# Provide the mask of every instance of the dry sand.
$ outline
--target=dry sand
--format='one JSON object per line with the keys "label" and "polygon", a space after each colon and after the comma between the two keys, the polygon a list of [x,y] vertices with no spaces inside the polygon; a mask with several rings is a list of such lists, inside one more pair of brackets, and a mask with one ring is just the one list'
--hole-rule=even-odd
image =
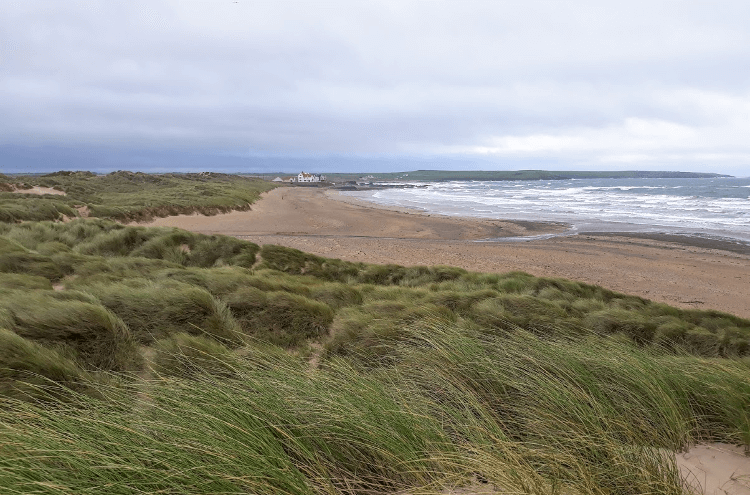
{"label": "dry sand", "polygon": [[745,457],[743,448],[731,445],[719,443],[695,446],[686,453],[677,455],[676,459],[678,467],[686,485],[694,492],[709,495],[750,495],[750,457]]}
{"label": "dry sand", "polygon": [[22,194],[43,195],[65,195],[67,194],[63,191],[47,187],[39,186],[34,186],[28,189],[18,188],[17,186],[11,185],[15,190],[9,192]]}
{"label": "dry sand", "polygon": [[491,272],[524,271],[537,276],[560,277],[596,284],[614,290],[686,308],[714,309],[750,318],[750,252],[739,246],[707,242],[691,245],[690,239],[664,236],[653,239],[617,234],[600,234],[564,236],[521,242],[482,242],[483,239],[565,232],[564,225],[443,217],[406,210],[389,210],[362,203],[320,188],[282,187],[269,192],[248,211],[209,216],[187,215],[157,219],[151,225],[174,226],[202,233],[218,233],[237,236],[259,244],[271,243],[292,247],[323,256],[370,263],[410,265],[452,265],[475,271]]}

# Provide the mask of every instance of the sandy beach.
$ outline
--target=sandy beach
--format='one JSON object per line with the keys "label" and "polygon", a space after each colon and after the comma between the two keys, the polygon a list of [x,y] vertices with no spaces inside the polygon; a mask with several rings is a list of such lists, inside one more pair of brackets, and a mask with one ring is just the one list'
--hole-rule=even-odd
{"label": "sandy beach", "polygon": [[371,263],[409,265],[452,265],[474,271],[491,272],[524,271],[537,276],[562,277],[599,285],[614,290],[685,308],[714,309],[750,318],[750,254],[745,247],[702,240],[664,236],[647,237],[602,233],[552,237],[521,242],[485,241],[489,239],[564,233],[567,227],[560,224],[442,217],[404,209],[389,210],[343,196],[334,191],[317,188],[283,187],[268,192],[248,211],[211,216],[193,215],[160,218],[148,225],[172,226],[203,233],[232,235],[260,244],[270,243],[292,247],[323,256]]}

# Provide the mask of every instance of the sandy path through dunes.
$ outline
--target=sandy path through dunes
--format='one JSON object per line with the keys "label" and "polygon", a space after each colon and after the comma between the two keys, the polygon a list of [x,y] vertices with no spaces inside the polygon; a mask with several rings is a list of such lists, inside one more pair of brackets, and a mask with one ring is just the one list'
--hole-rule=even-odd
{"label": "sandy path through dunes", "polygon": [[624,236],[584,235],[561,237],[523,242],[476,242],[481,239],[565,231],[560,225],[438,217],[404,210],[394,211],[335,199],[320,188],[283,188],[270,191],[247,212],[236,212],[208,217],[196,215],[170,217],[158,219],[149,225],[174,226],[198,232],[233,235],[261,244],[271,243],[292,247],[323,256],[370,263],[410,265],[452,265],[475,271],[498,272],[520,270],[539,276],[562,277],[600,285],[607,288],[682,307],[714,309],[750,318],[750,254],[659,240],[642,239]]}

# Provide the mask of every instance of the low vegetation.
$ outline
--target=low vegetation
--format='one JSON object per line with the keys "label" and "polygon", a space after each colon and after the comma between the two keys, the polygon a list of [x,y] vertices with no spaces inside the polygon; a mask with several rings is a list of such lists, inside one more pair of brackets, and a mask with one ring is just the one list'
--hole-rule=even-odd
{"label": "low vegetation", "polygon": [[450,267],[378,266],[323,258],[280,246],[259,246],[229,237],[200,235],[175,229],[126,226],[104,219],[80,219],[69,222],[0,223],[0,485],[10,493],[452,493],[492,489],[506,493],[627,494],[684,492],[670,453],[707,440],[750,445],[750,320],[712,311],[684,310],[568,280],[539,278],[523,273],[481,274]]}
{"label": "low vegetation", "polygon": [[[0,176],[0,222],[13,222],[43,220],[59,220],[84,216],[118,219],[122,221],[145,221],[156,217],[197,212],[208,215],[235,210],[246,210],[262,193],[275,187],[269,182],[232,175],[211,173],[191,174],[164,174],[160,175],[119,171],[104,175],[98,175],[88,172],[60,172],[39,176]],[[25,194],[33,186],[40,186],[65,193],[61,195],[44,194],[40,195]]]}

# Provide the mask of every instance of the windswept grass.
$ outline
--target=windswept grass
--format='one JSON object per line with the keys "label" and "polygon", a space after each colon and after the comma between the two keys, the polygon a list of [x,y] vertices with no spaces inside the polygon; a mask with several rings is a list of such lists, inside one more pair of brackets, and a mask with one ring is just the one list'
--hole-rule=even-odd
{"label": "windswept grass", "polygon": [[158,339],[180,332],[196,335],[207,335],[227,344],[238,344],[242,342],[241,329],[226,304],[219,300],[203,289],[178,282],[155,283],[139,279],[131,279],[126,283],[104,284],[93,285],[89,288],[107,309],[116,314],[125,322],[136,340],[142,344],[149,344]]}
{"label": "windswept grass", "polygon": [[155,342],[154,355],[151,369],[162,377],[171,376],[186,378],[195,378],[206,374],[227,378],[236,377],[237,358],[231,353],[230,349],[214,339],[200,335],[191,335],[187,333],[176,333]]}
{"label": "windswept grass", "polygon": [[[233,378],[191,371],[190,381],[170,379],[152,383],[147,403],[133,403],[89,401],[85,418],[77,410],[49,412],[15,402],[10,421],[0,425],[0,437],[7,440],[0,469],[3,485],[25,493],[49,492],[48,483],[64,493],[137,491],[146,492],[360,493],[402,491],[439,494],[451,486],[467,486],[479,480],[495,490],[508,493],[683,493],[673,461],[656,447],[677,448],[697,439],[734,439],[747,422],[731,414],[734,398],[745,395],[747,368],[737,364],[718,366],[711,360],[695,360],[689,365],[679,357],[653,355],[629,344],[608,341],[604,360],[598,342],[548,341],[521,332],[507,339],[487,339],[454,325],[437,324],[412,331],[408,339],[391,347],[394,359],[390,367],[376,371],[336,358],[312,374],[302,361],[272,348],[258,347],[232,365]],[[715,392],[704,393],[719,382],[725,385]],[[75,476],[63,466],[75,463]]]}
{"label": "windswept grass", "polygon": [[97,303],[94,297],[73,291],[61,293],[50,291],[39,291],[31,292],[15,290],[3,290],[0,294],[0,328],[6,328],[27,339],[60,351],[81,364],[92,369],[116,370],[120,371],[132,369],[137,356],[134,351],[134,344],[130,331],[120,318]]}
{"label": "windswept grass", "polygon": [[59,196],[40,196],[20,193],[3,192],[0,189],[0,222],[13,223],[24,221],[49,220],[62,220],[66,217],[74,217],[78,215],[77,210],[72,206],[77,202],[74,200],[61,200]]}
{"label": "windswept grass", "polygon": [[17,249],[18,244],[6,239],[5,245],[0,245],[0,272],[8,274],[24,274],[41,277],[53,281],[61,279],[67,272],[66,267],[56,262],[48,256],[24,249]]}
{"label": "windswept grass", "polygon": [[236,317],[243,331],[260,339],[285,347],[297,346],[308,340],[325,336],[334,316],[334,312],[328,305],[297,295],[286,292],[265,292],[252,287],[238,290],[226,297],[227,305]]}
{"label": "windswept grass", "polygon": [[244,242],[232,237],[199,235],[172,228],[155,229],[129,226],[104,232],[86,243],[76,246],[76,251],[84,254],[104,256],[127,256],[160,259],[186,266],[208,267],[225,264],[250,267],[255,263],[255,256],[258,250],[256,245]]}
{"label": "windswept grass", "polygon": [[[120,171],[100,176],[85,172],[61,172],[40,176],[6,177],[0,180],[0,222],[12,223],[21,221],[58,220],[80,216],[79,209],[92,217],[110,218],[127,221],[145,221],[156,217],[197,212],[208,215],[235,210],[245,210],[265,192],[275,187],[273,183],[238,176],[214,173],[204,174],[148,174]],[[46,195],[40,196],[8,192],[11,188],[1,186],[10,183],[20,186],[20,191],[33,185],[48,187],[63,191],[65,195]]]}
{"label": "windswept grass", "polygon": [[103,219],[0,225],[0,485],[10,493],[249,493],[328,494],[393,493],[438,494],[482,488],[501,493],[627,494],[684,492],[670,453],[705,440],[750,445],[750,321],[718,312],[683,310],[573,281],[539,278],[523,273],[481,274],[448,267],[385,267],[326,259],[279,246],[259,246],[228,237],[199,235],[173,229],[126,227]]}
{"label": "windswept grass", "polygon": [[436,315],[448,321],[469,320],[485,333],[499,335],[519,326],[540,336],[601,334],[626,338],[638,344],[706,356],[743,356],[750,353],[750,322],[722,313],[680,310],[638,298],[571,281],[533,277],[527,274],[482,275],[448,267],[384,267],[325,259],[288,248],[266,245],[260,250],[262,266],[252,271],[259,246],[228,237],[201,235],[173,229],[130,227],[102,220],[76,221],[65,224],[33,223],[0,226],[0,283],[29,290],[50,288],[52,283],[96,296],[92,304],[102,304],[124,321],[143,344],[176,332],[203,333],[234,342],[244,333],[296,348],[309,339],[322,339],[332,328],[334,335],[327,344],[327,353],[363,352],[371,340],[398,338],[404,325]]}
{"label": "windswept grass", "polygon": [[40,345],[9,330],[0,328],[0,387],[0,396],[26,400],[65,399],[70,392],[98,394],[92,376],[81,368],[76,362],[51,348]]}
{"label": "windswept grass", "polygon": [[26,290],[43,289],[52,289],[52,285],[49,279],[41,276],[24,274],[6,273],[0,273],[0,292],[3,289],[22,289]]}

